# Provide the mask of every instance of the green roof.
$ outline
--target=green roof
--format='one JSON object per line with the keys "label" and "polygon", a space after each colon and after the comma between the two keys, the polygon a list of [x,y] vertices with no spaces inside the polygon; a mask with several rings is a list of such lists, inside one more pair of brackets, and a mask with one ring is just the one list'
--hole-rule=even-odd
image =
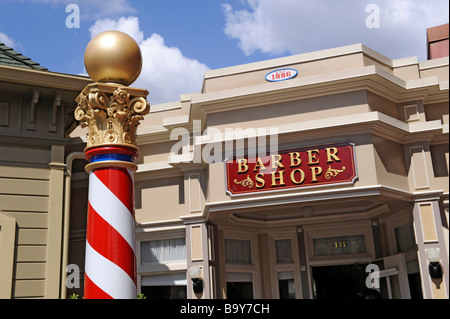
{"label": "green roof", "polygon": [[24,56],[18,52],[15,51],[11,48],[5,45],[4,43],[0,42],[0,64],[9,66],[25,68],[37,70],[47,71],[48,69],[39,65],[39,63],[33,61],[29,58]]}

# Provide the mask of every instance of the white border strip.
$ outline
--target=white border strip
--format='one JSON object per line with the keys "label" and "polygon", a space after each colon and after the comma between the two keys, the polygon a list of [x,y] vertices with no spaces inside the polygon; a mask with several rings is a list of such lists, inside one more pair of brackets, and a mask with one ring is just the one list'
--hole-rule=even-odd
{"label": "white border strip", "polygon": [[133,215],[123,203],[109,190],[93,172],[91,171],[89,181],[89,202],[93,209],[109,224],[125,239],[133,250],[135,253],[135,248],[134,229],[135,225]]}
{"label": "white border strip", "polygon": [[118,266],[101,255],[91,247],[87,240],[86,243],[86,251],[85,272],[89,279],[102,290],[113,298],[116,299],[136,299],[136,286],[134,282],[126,272]]}

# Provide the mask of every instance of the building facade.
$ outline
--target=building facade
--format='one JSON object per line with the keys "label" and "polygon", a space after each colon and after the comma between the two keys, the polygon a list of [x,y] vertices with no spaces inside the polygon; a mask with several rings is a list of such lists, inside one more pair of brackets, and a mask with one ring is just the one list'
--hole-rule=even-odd
{"label": "building facade", "polygon": [[[420,62],[415,58],[392,60],[360,44],[205,72],[202,92],[182,95],[179,101],[153,106],[138,128],[139,159],[135,180],[136,240],[138,291],[150,298],[254,299],[352,299],[374,287],[386,298],[399,299],[419,298],[432,299],[449,298],[448,261],[449,101],[448,56]],[[0,187],[2,278],[3,297],[63,297],[74,292],[82,296],[88,187],[88,176],[84,169],[85,131],[70,121],[71,103],[88,82],[87,78],[54,74],[47,71],[25,71],[14,68],[15,75],[1,77],[0,114],[8,114],[8,122],[0,120],[3,138]],[[44,132],[54,117],[52,99],[35,116],[42,119],[42,135],[38,138],[28,132],[30,107],[38,105],[28,94],[34,86],[43,87],[48,83],[59,90],[66,107],[59,115],[60,130],[57,138],[48,138]],[[22,115],[14,117],[12,76],[23,90]],[[59,80],[28,83],[19,72],[30,72]],[[29,199],[22,195],[32,184]],[[14,129],[12,124],[22,123],[22,130]],[[54,94],[43,89],[41,97]],[[7,155],[18,154],[13,160]]]}
{"label": "building facade", "polygon": [[62,272],[64,260],[68,259],[68,227],[67,218],[69,210],[64,208],[69,198],[65,184],[67,159],[65,154],[70,151],[70,139],[67,134],[77,126],[72,114],[76,105],[75,99],[81,90],[92,81],[85,77],[50,72],[45,68],[8,47],[0,42],[0,298],[60,298],[65,290],[65,272]]}
{"label": "building facade", "polygon": [[[206,72],[201,94],[183,95],[179,102],[155,106],[140,127],[139,140],[141,157],[136,179],[136,208],[139,287],[151,296],[163,293],[172,297],[186,295],[190,298],[350,298],[365,290],[369,268],[376,264],[380,270],[380,288],[384,298],[448,298],[448,57],[419,63],[413,58],[391,60],[361,45],[345,47]],[[439,251],[444,275],[438,279],[429,278],[427,251]],[[203,293],[194,293],[188,270],[195,265],[202,269]],[[281,81],[267,81],[273,71],[298,73],[295,77]],[[337,174],[326,181],[328,167]]]}

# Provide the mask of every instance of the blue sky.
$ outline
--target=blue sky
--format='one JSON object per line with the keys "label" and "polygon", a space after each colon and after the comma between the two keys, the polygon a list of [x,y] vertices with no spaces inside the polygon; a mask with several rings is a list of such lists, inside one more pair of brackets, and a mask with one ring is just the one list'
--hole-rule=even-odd
{"label": "blue sky", "polygon": [[[420,62],[426,59],[426,28],[449,22],[447,0],[272,0],[47,0],[0,0],[0,40],[53,72],[84,74],[83,56],[85,48],[93,35],[107,29],[118,29],[132,35],[140,45],[144,60],[143,72],[133,86],[147,88],[150,92],[149,99],[152,104],[179,100],[179,94],[200,91],[203,75],[206,70],[225,67],[358,43],[362,43],[390,58],[417,56]],[[70,28],[66,27],[66,18],[73,12],[65,12],[68,4],[77,4],[80,9],[80,28]]]}

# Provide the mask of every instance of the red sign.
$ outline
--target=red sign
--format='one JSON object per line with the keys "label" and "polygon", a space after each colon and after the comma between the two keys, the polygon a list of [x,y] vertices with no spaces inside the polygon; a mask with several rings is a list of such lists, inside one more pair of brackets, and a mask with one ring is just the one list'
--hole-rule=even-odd
{"label": "red sign", "polygon": [[319,186],[342,183],[353,183],[357,177],[357,173],[354,152],[354,144],[341,143],[339,144],[315,146],[306,148],[286,150],[275,154],[250,158],[238,158],[230,160],[226,164],[227,192],[231,195],[236,195],[269,191],[290,189],[294,188]]}

